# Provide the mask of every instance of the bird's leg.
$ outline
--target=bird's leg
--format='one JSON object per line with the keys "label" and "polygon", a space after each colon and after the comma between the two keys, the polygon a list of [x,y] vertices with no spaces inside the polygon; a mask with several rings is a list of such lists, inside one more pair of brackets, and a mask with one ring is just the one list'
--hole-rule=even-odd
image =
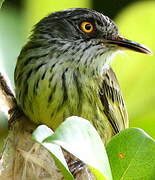
{"label": "bird's leg", "polygon": [[68,162],[68,166],[70,171],[73,175],[73,176],[77,176],[75,175],[77,174],[81,171],[85,169],[83,168],[87,167],[85,165],[81,160],[77,159],[75,160],[71,160],[73,161]]}
{"label": "bird's leg", "polygon": [[70,171],[73,175],[75,178],[77,174],[82,173],[80,172],[86,168],[86,165],[80,160],[72,154],[68,152],[64,149],[62,149],[63,151],[63,153],[65,157],[66,161]]}

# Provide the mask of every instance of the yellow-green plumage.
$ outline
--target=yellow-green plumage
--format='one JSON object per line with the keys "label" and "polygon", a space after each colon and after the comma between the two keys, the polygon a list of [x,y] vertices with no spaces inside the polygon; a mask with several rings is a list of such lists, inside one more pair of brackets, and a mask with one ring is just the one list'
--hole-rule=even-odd
{"label": "yellow-green plumage", "polygon": [[[73,33],[73,29],[69,27],[66,16],[67,11],[64,11],[64,17],[62,21],[63,14],[59,13],[47,17],[37,25],[29,42],[22,50],[17,62],[15,73],[16,96],[18,105],[31,120],[37,124],[45,124],[55,130],[65,118],[73,115],[76,116],[80,116],[86,119],[90,120],[101,136],[104,142],[107,143],[112,136],[128,126],[128,119],[126,110],[120,89],[115,75],[110,66],[106,65],[109,57],[116,49],[113,45],[104,46],[99,40],[99,38],[88,41],[89,40],[82,40],[86,37],[80,34],[78,39],[72,38]],[[98,18],[99,14],[87,9],[80,9],[74,10],[72,9],[70,13],[77,11],[73,17],[78,16],[81,12],[86,16],[88,12],[92,14],[92,18]],[[61,19],[61,24],[66,23],[63,27],[68,29],[71,34],[67,37],[66,33],[67,29],[59,28],[60,22]],[[109,19],[109,23],[108,27],[113,27],[114,25]],[[117,32],[114,26],[114,32],[109,33],[113,34]],[[71,15],[67,15],[69,20]],[[82,21],[80,16],[78,21]]]}

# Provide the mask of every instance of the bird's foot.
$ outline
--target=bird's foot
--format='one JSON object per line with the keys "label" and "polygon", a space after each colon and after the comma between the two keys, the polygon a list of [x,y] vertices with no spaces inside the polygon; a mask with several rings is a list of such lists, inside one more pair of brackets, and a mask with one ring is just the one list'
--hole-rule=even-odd
{"label": "bird's foot", "polygon": [[68,166],[70,171],[73,175],[75,177],[80,171],[84,170],[86,166],[81,160],[77,159],[75,160],[73,160],[68,163]]}

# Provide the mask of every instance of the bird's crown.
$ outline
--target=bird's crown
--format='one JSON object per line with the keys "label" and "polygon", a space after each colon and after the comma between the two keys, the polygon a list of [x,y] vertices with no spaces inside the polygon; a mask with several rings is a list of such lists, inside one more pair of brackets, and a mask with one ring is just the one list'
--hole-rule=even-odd
{"label": "bird's crown", "polygon": [[94,10],[89,9],[85,8],[71,8],[73,9],[69,9],[53,13],[44,18],[38,23],[36,25],[34,29],[34,33],[39,34],[44,34],[44,37],[55,38],[59,38],[71,40],[81,39],[88,40],[94,38],[106,38],[110,37],[111,39],[114,35],[114,37],[118,35],[118,30],[116,26],[112,20],[106,16]]}

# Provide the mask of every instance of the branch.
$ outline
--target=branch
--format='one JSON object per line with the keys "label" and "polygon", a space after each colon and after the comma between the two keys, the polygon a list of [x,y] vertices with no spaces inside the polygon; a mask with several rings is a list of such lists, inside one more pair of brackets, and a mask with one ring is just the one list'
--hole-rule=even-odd
{"label": "branch", "polygon": [[5,103],[10,109],[14,107],[16,104],[16,100],[11,90],[7,84],[6,80],[5,80],[3,75],[0,73],[0,96],[2,100],[2,97],[4,102],[5,100]]}

